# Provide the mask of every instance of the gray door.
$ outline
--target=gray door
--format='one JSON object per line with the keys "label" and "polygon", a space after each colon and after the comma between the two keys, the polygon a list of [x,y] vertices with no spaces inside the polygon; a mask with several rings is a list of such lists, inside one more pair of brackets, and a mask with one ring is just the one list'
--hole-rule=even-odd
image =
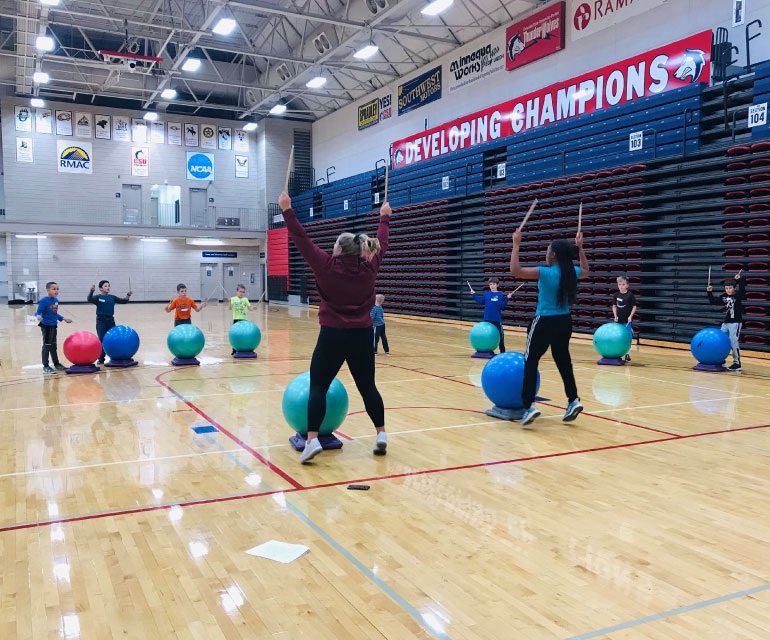
{"label": "gray door", "polygon": [[122,207],[122,223],[128,225],[137,225],[142,224],[142,194],[141,185],[125,184],[122,187],[121,197]]}
{"label": "gray door", "polygon": [[221,290],[222,277],[219,264],[215,263],[201,263],[201,301],[210,300],[219,300],[223,298],[223,294]]}
{"label": "gray door", "polygon": [[208,202],[206,189],[190,188],[190,214],[192,227],[207,227],[207,212]]}
{"label": "gray door", "polygon": [[[229,297],[236,296],[236,288],[237,284],[242,284],[247,285],[247,283],[242,281],[238,263],[225,263],[223,266],[223,287]],[[247,286],[247,298],[250,292]]]}

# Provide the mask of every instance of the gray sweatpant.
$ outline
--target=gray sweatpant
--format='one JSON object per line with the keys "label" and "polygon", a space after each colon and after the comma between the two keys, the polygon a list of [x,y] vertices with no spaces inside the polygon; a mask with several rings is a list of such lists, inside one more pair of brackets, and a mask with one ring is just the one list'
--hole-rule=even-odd
{"label": "gray sweatpant", "polygon": [[732,356],[734,363],[740,364],[740,360],[739,339],[742,323],[734,322],[729,323],[722,323],[720,329],[729,336],[731,346]]}

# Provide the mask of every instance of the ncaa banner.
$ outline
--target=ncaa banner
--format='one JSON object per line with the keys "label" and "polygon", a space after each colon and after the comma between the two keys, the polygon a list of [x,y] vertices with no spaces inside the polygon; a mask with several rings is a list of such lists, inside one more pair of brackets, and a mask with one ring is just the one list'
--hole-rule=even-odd
{"label": "ncaa banner", "polygon": [[186,168],[186,176],[187,180],[202,181],[214,181],[215,177],[214,166],[214,154],[201,152],[190,152],[186,152],[187,157]]}
{"label": "ncaa banner", "polygon": [[403,115],[441,98],[442,88],[442,68],[439,66],[403,84],[398,87],[398,116]]}
{"label": "ncaa banner", "polygon": [[593,35],[602,30],[615,25],[628,19],[642,14],[663,4],[669,0],[570,0],[570,8],[568,16],[572,23],[572,31],[571,40],[575,41],[585,37]]}
{"label": "ncaa banner", "polygon": [[565,42],[565,2],[561,1],[521,21],[509,26],[506,30],[506,69],[510,71],[563,49]]}
{"label": "ncaa banner", "polygon": [[415,135],[395,141],[392,146],[392,168],[403,167],[487,142],[636,100],[699,82],[708,83],[710,78],[711,31],[709,30],[639,55],[451,121]]}
{"label": "ncaa banner", "polygon": [[464,47],[458,50],[457,54],[446,66],[447,88],[450,93],[483,79],[493,76],[504,68],[505,58],[502,43],[495,39],[475,43],[472,47]]}
{"label": "ncaa banner", "polygon": [[91,143],[79,142],[73,144],[65,140],[57,140],[57,168],[59,172],[83,174],[92,174],[92,147]]}
{"label": "ncaa banner", "polygon": [[379,111],[380,101],[377,97],[358,107],[358,131],[368,128],[380,122],[380,115]]}

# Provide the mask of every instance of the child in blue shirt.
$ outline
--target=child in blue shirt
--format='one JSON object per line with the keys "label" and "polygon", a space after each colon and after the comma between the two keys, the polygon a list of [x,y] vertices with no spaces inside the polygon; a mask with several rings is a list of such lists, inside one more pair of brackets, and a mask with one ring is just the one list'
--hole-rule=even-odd
{"label": "child in blue shirt", "polygon": [[504,340],[504,334],[502,326],[502,311],[507,305],[513,294],[513,292],[506,295],[498,291],[499,281],[497,277],[491,277],[488,282],[490,291],[484,293],[483,296],[479,296],[472,288],[470,292],[477,304],[484,305],[484,315],[483,320],[492,324],[497,327],[500,335],[499,346],[499,352],[503,354],[506,350]]}
{"label": "child in blue shirt", "polygon": [[[64,370],[65,368],[59,361],[57,350],[57,323],[63,321],[69,323],[73,322],[58,313],[58,302],[59,285],[55,282],[47,282],[46,287],[46,296],[40,299],[35,316],[38,320],[41,329],[43,342],[42,347],[42,361],[44,374],[55,374],[57,370]],[[53,369],[49,364],[49,355],[53,365]]]}
{"label": "child in blue shirt", "polygon": [[385,331],[385,327],[384,312],[382,307],[385,297],[382,293],[375,296],[375,304],[370,313],[373,325],[374,339],[374,352],[376,356],[378,352],[378,344],[381,338],[385,354],[389,354],[389,346]]}

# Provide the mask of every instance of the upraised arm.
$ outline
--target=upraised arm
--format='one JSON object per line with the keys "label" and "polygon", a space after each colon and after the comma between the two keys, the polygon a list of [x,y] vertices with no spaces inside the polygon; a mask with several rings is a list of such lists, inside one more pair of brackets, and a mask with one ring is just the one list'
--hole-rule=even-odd
{"label": "upraised arm", "polygon": [[513,276],[523,279],[538,280],[540,275],[539,267],[525,267],[521,266],[519,257],[520,247],[522,236],[522,229],[521,226],[513,233],[513,245],[510,262],[510,271]]}
{"label": "upraised arm", "polygon": [[580,279],[586,279],[590,274],[590,267],[583,246],[583,235],[581,232],[577,232],[575,239],[575,242],[579,252],[580,272]]}

